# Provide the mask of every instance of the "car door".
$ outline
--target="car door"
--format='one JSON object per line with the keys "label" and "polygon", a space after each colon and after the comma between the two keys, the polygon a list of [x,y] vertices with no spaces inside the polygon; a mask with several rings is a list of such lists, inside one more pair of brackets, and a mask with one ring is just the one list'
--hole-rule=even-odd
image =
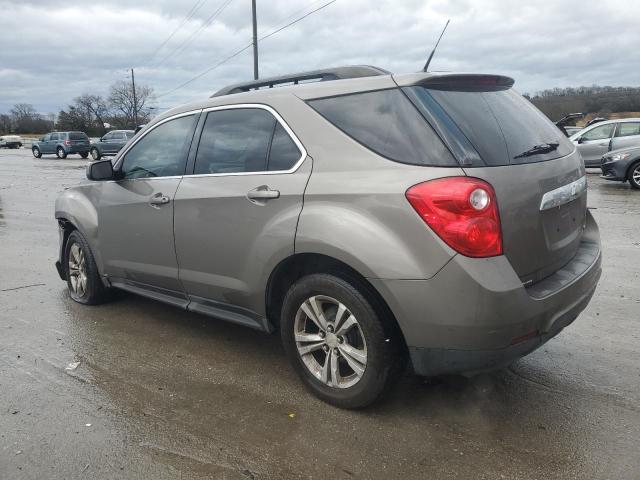
{"label": "car door", "polygon": [[114,133],[113,150],[114,154],[120,151],[125,144],[127,140],[124,130],[119,132]]}
{"label": "car door", "polygon": [[609,124],[599,125],[581,135],[577,147],[582,156],[586,166],[600,166],[601,157],[610,150],[611,138],[614,132],[615,127],[615,123],[607,123]]}
{"label": "car door", "polygon": [[638,122],[622,122],[618,123],[614,136],[612,140],[612,145],[611,149],[614,150],[631,147],[640,146],[640,121]]}
{"label": "car door", "polygon": [[186,161],[199,112],[180,116],[162,121],[149,130],[132,145],[117,162],[114,168],[117,180],[102,183],[98,212],[98,236],[104,271],[114,285],[165,299],[176,304],[184,304],[184,292],[179,280],[173,235],[174,195],[185,169]]}
{"label": "car door", "polygon": [[255,105],[217,108],[202,114],[198,149],[193,161],[193,174],[184,176],[175,198],[175,238],[181,280],[191,301],[188,309],[211,314],[257,328],[264,328],[264,287],[268,277],[278,263],[293,253],[296,225],[302,208],[303,194],[311,169],[311,160],[297,138],[275,111],[268,107]]}
{"label": "car door", "polygon": [[53,133],[49,135],[49,139],[45,142],[45,150],[42,152],[48,154],[55,153],[60,133]]}
{"label": "car door", "polygon": [[39,147],[42,154],[47,153],[48,143],[50,139],[51,134],[46,134],[38,143],[38,147]]}
{"label": "car door", "polygon": [[113,141],[114,133],[116,132],[109,132],[103,136],[100,140],[100,146],[101,154],[106,155],[110,154],[111,152],[111,145]]}

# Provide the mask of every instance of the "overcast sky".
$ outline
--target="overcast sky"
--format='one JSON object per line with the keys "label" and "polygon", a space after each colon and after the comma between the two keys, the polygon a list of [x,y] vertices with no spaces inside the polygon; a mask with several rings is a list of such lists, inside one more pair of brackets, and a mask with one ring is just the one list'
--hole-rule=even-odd
{"label": "overcast sky", "polygon": [[[340,0],[260,43],[260,75],[267,76],[347,64],[373,64],[395,72],[419,71],[447,18],[453,20],[430,69],[498,73],[514,77],[518,91],[531,93],[545,88],[586,85],[640,85],[640,1],[634,0]],[[8,111],[15,102],[32,103],[40,113],[57,112],[81,93],[107,94],[110,83],[129,77],[128,68],[135,67],[137,82],[152,86],[157,96],[155,104],[160,109],[208,96],[223,85],[252,78],[251,48],[181,89],[166,94],[251,42],[251,0],[93,0],[25,0],[10,2],[0,0],[0,112]],[[263,35],[327,2],[329,0],[258,0],[258,32]],[[208,27],[200,28],[219,9],[219,15]],[[191,19],[184,21],[193,6],[198,7]],[[179,26],[173,37],[157,50]]]}

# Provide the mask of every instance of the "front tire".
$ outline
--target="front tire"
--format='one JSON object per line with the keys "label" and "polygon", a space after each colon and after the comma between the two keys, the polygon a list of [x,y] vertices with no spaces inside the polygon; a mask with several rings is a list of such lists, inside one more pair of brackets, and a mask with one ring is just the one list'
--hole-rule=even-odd
{"label": "front tire", "polygon": [[70,234],[66,244],[65,253],[65,266],[68,290],[72,299],[80,304],[94,305],[102,303],[108,300],[109,296],[109,292],[102,282],[94,258],[87,241],[81,233],[76,230]]}
{"label": "front tire", "polygon": [[98,149],[96,148],[92,148],[90,152],[91,156],[94,161],[96,161],[100,160],[101,156],[101,155]]}
{"label": "front tire", "polygon": [[330,274],[311,274],[300,279],[292,285],[284,299],[280,327],[283,344],[289,360],[307,388],[318,397],[326,402],[342,408],[363,408],[378,399],[393,383],[402,364],[400,351],[395,338],[390,338],[385,332],[381,310],[375,308],[376,302],[364,289],[360,289],[345,279]]}
{"label": "front tire", "polygon": [[32,153],[35,158],[41,158],[42,156],[42,154],[39,148],[37,147],[33,147],[32,149]]}
{"label": "front tire", "polygon": [[640,189],[640,162],[635,162],[637,163],[633,164],[629,170],[628,176],[627,178],[632,188],[636,189]]}
{"label": "front tire", "polygon": [[59,159],[65,159],[67,156],[67,154],[63,147],[58,147],[56,150],[56,154]]}

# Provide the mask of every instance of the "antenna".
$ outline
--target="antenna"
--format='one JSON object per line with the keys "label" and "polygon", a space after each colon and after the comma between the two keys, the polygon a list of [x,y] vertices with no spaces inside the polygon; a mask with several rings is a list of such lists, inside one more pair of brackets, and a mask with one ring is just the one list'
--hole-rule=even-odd
{"label": "antenna", "polygon": [[427,72],[428,68],[436,50],[450,22],[450,19],[448,19],[442,32],[429,56],[427,61],[423,68],[423,72]]}

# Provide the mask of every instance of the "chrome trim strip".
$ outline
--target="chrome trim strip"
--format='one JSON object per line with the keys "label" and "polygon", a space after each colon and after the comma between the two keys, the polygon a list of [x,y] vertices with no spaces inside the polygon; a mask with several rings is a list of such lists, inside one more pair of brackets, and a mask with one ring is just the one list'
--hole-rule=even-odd
{"label": "chrome trim strip", "polygon": [[542,197],[540,205],[540,211],[548,210],[570,202],[581,196],[587,189],[587,181],[586,175],[575,181],[545,193]]}
{"label": "chrome trim strip", "polygon": [[[265,110],[271,113],[284,129],[294,142],[301,153],[300,159],[289,170],[226,173],[204,174],[185,174],[184,177],[192,178],[207,177],[235,176],[252,175],[263,175],[286,174],[294,173],[302,164],[308,155],[306,149],[290,127],[278,112],[272,107],[266,104],[252,103],[245,103],[241,104],[234,104],[211,107],[204,109],[199,109],[174,115],[163,120],[145,129],[144,133],[135,142],[128,146],[118,157],[114,166],[114,170],[120,167],[121,163],[128,152],[137,142],[158,126],[171,120],[182,117],[199,113],[207,113],[213,111],[236,109],[256,108]],[[145,178],[140,178],[146,180],[154,177]],[[168,177],[156,177],[157,178],[170,178]]]}
{"label": "chrome trim strip", "polygon": [[278,112],[269,105],[256,103],[244,103],[242,104],[235,104],[219,106],[207,108],[202,110],[203,114],[213,111],[254,108],[262,109],[270,112],[285,130],[290,137],[295,143],[301,154],[299,159],[289,170],[269,171],[242,172],[226,173],[204,174],[186,174],[185,178],[213,177],[230,176],[257,175],[290,174],[298,170],[308,155],[305,148],[293,131]]}

